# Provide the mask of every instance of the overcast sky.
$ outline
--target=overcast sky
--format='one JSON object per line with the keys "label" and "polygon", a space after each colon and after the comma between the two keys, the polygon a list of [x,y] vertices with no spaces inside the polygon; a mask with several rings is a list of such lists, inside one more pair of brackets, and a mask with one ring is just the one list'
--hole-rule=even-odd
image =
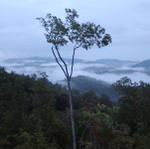
{"label": "overcast sky", "polygon": [[[122,59],[137,60],[150,59],[150,0],[0,0],[0,58],[22,57],[39,56],[51,56],[51,54],[49,46],[46,42],[45,38],[43,34],[44,32],[39,22],[35,18],[40,16],[44,17],[47,13],[51,13],[59,17],[63,18],[65,14],[64,11],[65,8],[72,8],[77,10],[80,16],[80,21],[83,22],[90,21],[100,25],[105,28],[107,32],[111,34],[113,42],[110,46],[100,49],[91,49],[90,51],[86,51],[82,50],[78,51],[77,57],[82,58],[89,59],[112,58]],[[69,48],[67,48],[63,54],[68,57],[69,55]]]}

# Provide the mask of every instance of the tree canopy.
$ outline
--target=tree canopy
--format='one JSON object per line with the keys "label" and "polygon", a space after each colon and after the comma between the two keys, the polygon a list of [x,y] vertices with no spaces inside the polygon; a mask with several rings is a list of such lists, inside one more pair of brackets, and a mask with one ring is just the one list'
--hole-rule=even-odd
{"label": "tree canopy", "polygon": [[89,49],[90,48],[94,45],[100,47],[108,45],[111,41],[111,39],[110,35],[105,33],[105,29],[103,28],[99,25],[95,25],[95,24],[90,22],[82,23],[77,22],[77,19],[79,16],[75,10],[73,9],[65,9],[66,13],[65,21],[51,14],[47,14],[45,18],[37,18],[42,24],[46,32],[45,33],[46,38],[48,43],[50,43],[55,46],[63,46],[69,43],[69,42],[73,43],[75,49],[76,48],[81,47],[85,49]]}

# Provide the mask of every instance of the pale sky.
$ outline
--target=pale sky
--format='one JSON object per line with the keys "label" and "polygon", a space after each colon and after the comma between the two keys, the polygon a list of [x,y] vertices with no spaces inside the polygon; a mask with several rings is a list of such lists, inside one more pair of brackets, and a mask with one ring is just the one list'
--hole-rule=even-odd
{"label": "pale sky", "polygon": [[[63,18],[65,15],[64,8],[72,8],[77,10],[80,17],[79,22],[85,22],[90,21],[100,25],[106,29],[107,33],[111,33],[113,43],[109,46],[101,49],[91,49],[90,51],[86,51],[82,49],[77,53],[77,58],[92,59],[111,58],[131,60],[142,60],[150,58],[150,0],[0,0],[0,59],[7,58],[19,57],[48,56],[52,56],[50,51],[49,44],[47,44],[44,36],[44,32],[40,24],[36,19],[36,17],[44,17],[47,13],[51,13],[59,17]],[[64,56],[69,57],[69,47],[66,48],[63,53]]]}

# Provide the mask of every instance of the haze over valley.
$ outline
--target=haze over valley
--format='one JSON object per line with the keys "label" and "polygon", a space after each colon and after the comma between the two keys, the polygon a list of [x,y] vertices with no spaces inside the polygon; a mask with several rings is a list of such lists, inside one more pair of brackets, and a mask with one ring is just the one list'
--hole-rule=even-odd
{"label": "haze over valley", "polygon": [[[93,61],[89,61],[80,59],[76,59],[76,63],[75,65],[73,78],[80,75],[90,77],[95,79],[104,81],[111,84],[125,76],[129,77],[132,81],[139,82],[139,81],[150,82],[150,60],[142,61],[143,62],[137,61],[120,60],[114,59],[101,59]],[[5,67],[8,72],[13,71],[20,74],[35,74],[39,75],[44,72],[47,74],[49,80],[53,82],[54,83],[59,82],[64,79],[64,76],[62,72],[53,58],[45,57],[30,57],[28,58],[16,58],[3,60],[0,65]],[[69,66],[70,59],[65,59]]]}

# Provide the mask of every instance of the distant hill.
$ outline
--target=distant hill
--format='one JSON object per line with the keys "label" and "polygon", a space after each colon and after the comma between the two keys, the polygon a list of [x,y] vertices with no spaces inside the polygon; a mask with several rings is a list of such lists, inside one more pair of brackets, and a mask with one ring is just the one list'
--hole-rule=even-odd
{"label": "distant hill", "polygon": [[97,67],[93,66],[91,67],[87,67],[83,69],[88,72],[93,72],[97,74],[105,74],[105,73],[109,74],[107,73],[111,74],[109,73],[114,74],[119,74],[117,75],[121,74],[128,75],[126,74],[131,74],[135,72],[136,72],[138,71],[130,68],[123,69],[120,67],[121,68],[107,67]]}
{"label": "distant hill", "polygon": [[[77,90],[81,92],[94,91],[96,95],[104,95],[104,94],[109,96],[111,100],[117,100],[118,96],[116,92],[112,87],[111,84],[108,83],[101,80],[98,80],[90,77],[84,76],[80,76],[82,75],[75,77],[72,78],[72,83],[71,81],[72,88]],[[66,86],[66,84],[64,80],[63,81],[59,81],[60,84],[64,86]]]}
{"label": "distant hill", "polygon": [[132,66],[135,67],[139,67],[150,68],[150,59],[146,60],[145,60],[141,62],[134,65]]}
{"label": "distant hill", "polygon": [[[21,64],[24,65],[33,66],[37,66],[41,64],[54,63],[56,62],[54,58],[48,57],[29,57],[25,58],[15,58],[7,59],[3,62],[7,64],[13,64],[11,63],[17,64],[17,63],[21,65]],[[79,63],[84,63],[84,60],[80,59],[76,59],[77,64],[78,63],[81,62]],[[66,62],[71,62],[71,59],[65,59]]]}
{"label": "distant hill", "polygon": [[137,61],[124,60],[112,59],[100,59],[93,61],[89,61],[89,63],[93,63],[98,64],[98,63],[107,65],[112,67],[116,67],[129,66],[133,65],[137,63]]}
{"label": "distant hill", "polygon": [[[4,62],[4,63],[9,64],[18,64],[26,66],[37,66],[43,64],[51,63],[55,62],[55,59],[54,58],[46,57],[28,57],[26,58],[18,58],[6,59]],[[79,59],[75,59],[76,64],[77,63],[90,64],[102,64],[112,67],[113,67],[130,66],[135,64],[138,62],[125,60],[109,59],[100,59],[92,61],[90,61]],[[71,63],[71,59],[67,58],[65,58],[65,61],[69,63],[70,61]]]}

